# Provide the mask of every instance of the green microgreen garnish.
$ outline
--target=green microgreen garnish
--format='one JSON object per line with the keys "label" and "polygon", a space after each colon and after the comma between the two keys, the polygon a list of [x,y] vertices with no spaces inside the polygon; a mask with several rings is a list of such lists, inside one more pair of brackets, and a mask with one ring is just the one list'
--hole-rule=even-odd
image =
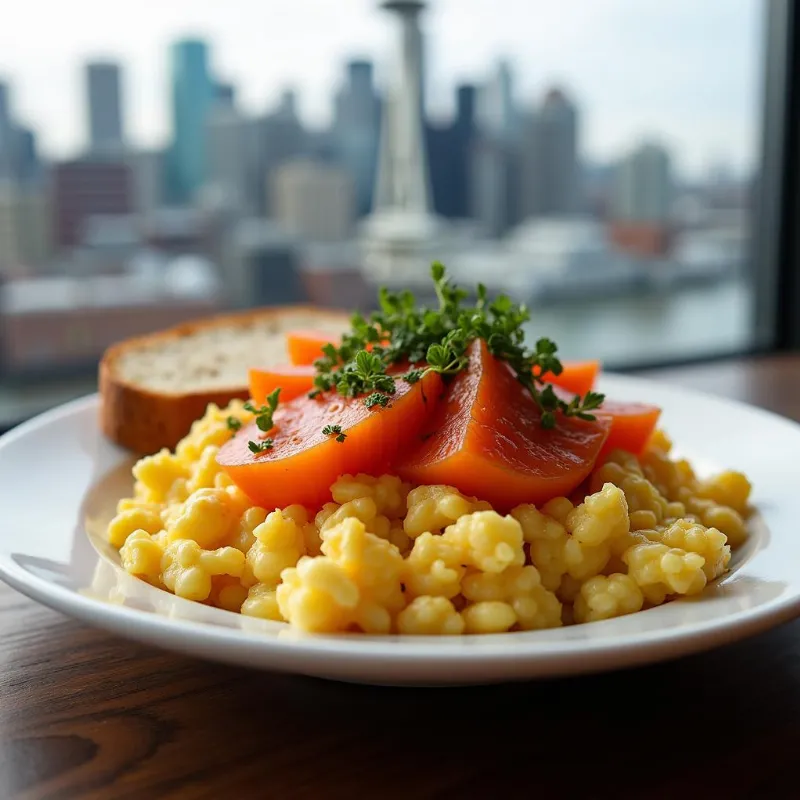
{"label": "green microgreen garnish", "polygon": [[[468,363],[467,351],[472,340],[483,339],[492,355],[507,362],[541,408],[541,426],[552,429],[556,423],[556,412],[586,420],[594,420],[591,412],[602,404],[605,396],[592,392],[565,402],[547,381],[547,375],[559,375],[563,370],[555,343],[545,338],[539,339],[532,348],[525,346],[523,324],[530,319],[529,311],[503,294],[490,301],[485,285],[477,284],[475,303],[467,303],[468,293],[450,281],[442,264],[436,261],[430,269],[439,308],[420,308],[411,291],[391,292],[383,287],[379,292],[379,309],[367,318],[358,313],[351,318],[351,328],[343,337],[339,348],[330,343],[323,348],[323,357],[317,360],[312,397],[333,389],[343,396],[362,397],[367,407],[386,406],[396,390],[396,379],[414,384],[431,371],[449,377],[464,370]],[[411,367],[401,374],[395,367],[408,363]]]}
{"label": "green microgreen garnish", "polygon": [[425,373],[425,369],[419,368],[415,368],[417,369],[412,369],[405,373],[400,376],[401,379],[412,385],[417,382],[423,377]]}
{"label": "green microgreen garnish", "polygon": [[[378,391],[392,395],[396,390],[394,378],[386,374],[386,365],[382,357],[382,349],[378,348],[378,352],[362,349],[355,351],[352,359],[344,361],[343,356],[356,346],[346,347],[344,343],[338,351],[333,345],[328,344],[323,349],[325,356],[314,363],[317,370],[314,383],[315,387],[313,394],[333,388],[343,396],[356,397],[369,392]],[[369,340],[360,340],[364,346]]]}
{"label": "green microgreen garnish", "polygon": [[273,428],[273,415],[277,409],[281,388],[276,388],[266,399],[266,404],[257,408],[251,402],[245,403],[244,408],[255,415],[257,427],[263,432],[267,432]]}
{"label": "green microgreen garnish", "polygon": [[364,399],[364,405],[369,409],[377,406],[381,407],[385,407],[389,404],[391,399],[390,396],[381,392],[373,392]]}
{"label": "green microgreen garnish", "polygon": [[251,452],[258,454],[271,450],[274,446],[274,442],[272,438],[268,438],[258,441],[249,441],[248,446]]}
{"label": "green microgreen garnish", "polygon": [[323,427],[322,432],[325,436],[335,435],[336,441],[341,443],[345,441],[347,434],[343,433],[341,425],[336,424],[334,425],[327,425]]}
{"label": "green microgreen garnish", "polygon": [[[280,388],[277,388],[266,397],[266,404],[260,407],[255,407],[252,403],[248,402],[244,404],[244,409],[254,414],[256,425],[260,431],[266,433],[273,429],[274,425],[273,418],[279,403]],[[248,442],[249,449],[254,453],[262,453],[271,449],[274,445],[273,439],[268,438],[260,441],[252,441]]]}
{"label": "green microgreen garnish", "polygon": [[242,427],[242,421],[235,417],[229,416],[226,421],[227,426],[229,430],[235,433]]}

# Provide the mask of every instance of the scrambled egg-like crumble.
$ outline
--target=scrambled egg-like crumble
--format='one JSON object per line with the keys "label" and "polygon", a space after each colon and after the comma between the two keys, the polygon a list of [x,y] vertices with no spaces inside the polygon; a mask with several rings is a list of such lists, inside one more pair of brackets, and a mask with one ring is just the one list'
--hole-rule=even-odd
{"label": "scrambled egg-like crumble", "polygon": [[163,451],[138,461],[133,471],[136,480],[134,497],[122,500],[107,532],[110,543],[119,549],[122,566],[128,572],[178,596],[255,617],[284,622],[310,632],[358,631],[371,634],[454,635],[541,629],[608,619],[633,613],[682,595],[694,595],[727,570],[732,549],[745,541],[750,484],[743,474],[728,471],[708,480],[698,479],[688,461],[670,458],[671,443],[661,431],[655,434],[641,458],[618,450],[592,473],[585,496],[553,499],[539,508],[523,503],[504,517],[478,498],[465,496],[450,486],[409,486],[394,476],[343,475],[331,486],[331,501],[316,510],[294,505],[281,509],[256,508],[216,464],[216,453],[230,436],[228,417],[248,423],[253,417],[238,400],[223,410],[212,405],[173,452]]}

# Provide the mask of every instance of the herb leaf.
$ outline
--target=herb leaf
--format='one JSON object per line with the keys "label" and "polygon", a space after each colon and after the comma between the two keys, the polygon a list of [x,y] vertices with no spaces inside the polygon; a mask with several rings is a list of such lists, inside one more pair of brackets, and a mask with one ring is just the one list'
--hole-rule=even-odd
{"label": "herb leaf", "polygon": [[278,407],[279,397],[281,389],[277,387],[266,399],[266,404],[257,408],[251,402],[245,403],[244,408],[254,414],[256,418],[256,426],[263,432],[268,432],[274,427],[273,420],[274,414]]}
{"label": "herb leaf", "polygon": [[381,392],[374,392],[364,399],[364,405],[369,409],[376,406],[385,407],[389,404],[391,398],[388,395]]}
{"label": "herb leaf", "polygon": [[[266,404],[260,407],[256,407],[250,402],[245,403],[244,408],[255,415],[255,421],[259,430],[265,433],[271,431],[274,427],[273,416],[278,407],[279,397],[281,389],[277,387],[273,392],[268,395],[266,399]],[[275,441],[271,438],[267,438],[259,441],[249,441],[248,446],[251,451],[256,454],[265,452],[273,448]]]}
{"label": "herb leaf", "polygon": [[[467,303],[468,292],[451,282],[442,263],[434,262],[430,267],[438,308],[419,307],[410,291],[393,292],[381,287],[378,295],[379,309],[366,318],[360,314],[353,314],[350,330],[343,336],[339,347],[330,344],[323,347],[323,357],[315,362],[316,373],[311,398],[331,389],[346,397],[362,397],[367,408],[388,405],[399,379],[413,385],[431,371],[451,377],[468,367],[467,349],[474,339],[483,339],[492,355],[507,362],[541,409],[541,423],[544,428],[554,428],[559,414],[586,420],[595,419],[591,412],[602,404],[605,396],[592,392],[567,401],[555,392],[546,376],[558,376],[563,370],[556,344],[547,338],[540,338],[533,347],[526,346],[523,325],[531,318],[527,308],[502,294],[490,301],[486,286],[477,284],[474,304]],[[404,373],[392,369],[401,363],[409,365]]]}
{"label": "herb leaf", "polygon": [[323,427],[322,432],[325,436],[335,435],[336,442],[343,443],[348,436],[342,430],[341,425],[335,424],[333,425],[327,425]]}
{"label": "herb leaf", "polygon": [[260,454],[271,450],[274,446],[274,441],[270,438],[259,441],[248,441],[248,449],[255,454]]}

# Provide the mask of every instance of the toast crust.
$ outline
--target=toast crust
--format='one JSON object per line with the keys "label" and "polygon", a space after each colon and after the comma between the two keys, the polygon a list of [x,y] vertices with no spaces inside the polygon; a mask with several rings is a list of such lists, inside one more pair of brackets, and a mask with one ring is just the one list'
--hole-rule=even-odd
{"label": "toast crust", "polygon": [[165,448],[173,449],[188,432],[193,422],[202,416],[210,402],[224,407],[233,399],[247,399],[249,395],[246,379],[240,384],[199,391],[177,392],[155,391],[125,379],[118,367],[121,359],[136,351],[151,349],[178,339],[192,337],[214,328],[244,328],[253,323],[275,322],[276,333],[286,330],[288,325],[281,326],[281,321],[301,316],[313,322],[314,317],[322,322],[347,324],[349,315],[302,305],[295,305],[216,315],[188,322],[151,334],[126,340],[109,347],[104,354],[99,365],[100,428],[109,439],[139,455],[148,455]]}

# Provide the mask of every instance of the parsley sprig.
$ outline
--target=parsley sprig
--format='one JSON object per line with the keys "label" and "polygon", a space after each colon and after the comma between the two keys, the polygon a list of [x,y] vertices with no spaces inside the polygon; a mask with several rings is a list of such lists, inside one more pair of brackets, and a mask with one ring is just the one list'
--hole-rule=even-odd
{"label": "parsley sprig", "polygon": [[248,449],[255,454],[259,454],[273,449],[274,445],[274,440],[271,438],[267,438],[259,441],[248,441]]}
{"label": "parsley sprig", "polygon": [[[395,394],[396,386],[394,378],[386,373],[386,364],[383,358],[383,349],[378,347],[378,352],[370,352],[364,349],[356,350],[352,358],[347,360],[350,351],[355,348],[355,341],[351,347],[344,342],[338,349],[330,343],[323,347],[324,358],[315,362],[317,372],[314,382],[315,388],[311,396],[317,396],[320,392],[335,388],[340,395],[356,397],[369,392],[379,392],[386,395]],[[362,347],[370,343],[370,339],[358,339]]]}
{"label": "parsley sprig", "polygon": [[[555,343],[546,338],[539,339],[532,348],[526,346],[523,325],[531,318],[525,306],[513,303],[509,297],[501,295],[490,301],[486,287],[478,283],[475,303],[467,304],[468,292],[450,281],[442,264],[436,261],[430,269],[439,308],[420,308],[411,291],[391,292],[384,288],[379,291],[379,309],[367,318],[359,314],[352,316],[351,329],[345,334],[339,347],[329,344],[323,348],[323,357],[315,362],[314,396],[332,389],[345,396],[356,397],[364,395],[366,407],[387,406],[396,390],[396,378],[413,384],[432,371],[449,377],[463,371],[468,365],[467,349],[473,340],[483,339],[494,356],[507,362],[542,410],[541,425],[547,429],[555,426],[558,413],[593,421],[591,412],[602,404],[604,396],[593,391],[567,401],[558,396],[546,376],[559,375],[563,370]],[[412,366],[402,374],[390,374],[389,370],[403,362]]]}
{"label": "parsley sprig", "polygon": [[364,405],[369,409],[377,406],[382,407],[387,407],[389,404],[391,399],[389,395],[381,392],[373,392],[364,399]]}
{"label": "parsley sprig", "polygon": [[[244,409],[254,414],[256,425],[260,431],[267,433],[274,428],[273,418],[279,403],[280,388],[277,388],[267,396],[265,405],[258,407],[249,402],[245,403]],[[265,438],[257,441],[249,441],[248,446],[251,452],[258,454],[271,450],[274,446],[274,440],[271,438]],[[228,424],[230,428],[230,420]]]}
{"label": "parsley sprig", "polygon": [[269,432],[274,426],[273,421],[273,417],[279,402],[280,388],[276,388],[273,392],[268,395],[266,399],[266,404],[260,407],[256,407],[250,402],[244,403],[244,409],[254,414],[257,427],[263,432]]}
{"label": "parsley sprig", "polygon": [[322,434],[328,436],[335,435],[336,442],[342,443],[346,440],[347,436],[343,431],[341,425],[336,424],[332,425],[327,425],[323,427]]}

